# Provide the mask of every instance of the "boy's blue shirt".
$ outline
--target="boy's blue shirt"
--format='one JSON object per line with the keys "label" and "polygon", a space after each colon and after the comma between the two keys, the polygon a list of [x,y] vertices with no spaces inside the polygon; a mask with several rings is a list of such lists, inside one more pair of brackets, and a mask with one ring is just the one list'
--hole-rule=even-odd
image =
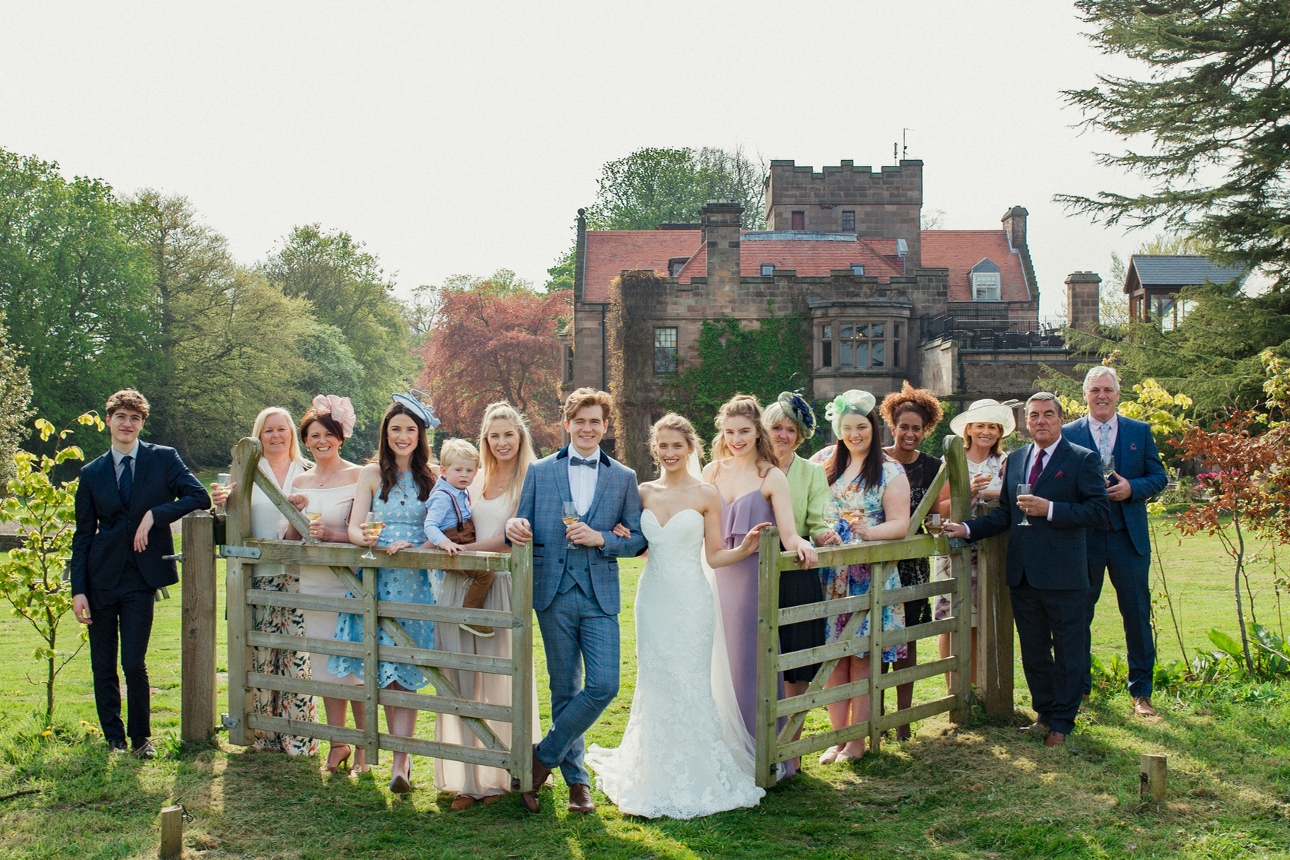
{"label": "boy's blue shirt", "polygon": [[463,522],[471,518],[471,511],[467,491],[452,486],[444,480],[439,480],[428,499],[424,528],[428,541],[436,545],[443,541],[446,537],[442,529],[456,526],[458,522],[457,513],[452,503],[453,497],[457,500]]}

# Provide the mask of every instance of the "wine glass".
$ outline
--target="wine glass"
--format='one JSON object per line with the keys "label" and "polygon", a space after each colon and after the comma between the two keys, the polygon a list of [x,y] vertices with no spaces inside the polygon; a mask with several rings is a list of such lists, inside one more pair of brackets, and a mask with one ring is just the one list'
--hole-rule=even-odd
{"label": "wine glass", "polygon": [[[231,473],[219,473],[217,476],[216,484],[227,491],[228,486],[231,481]],[[220,504],[217,510],[217,514],[226,514],[226,504]]]}
{"label": "wine glass", "polygon": [[943,530],[942,516],[938,513],[934,513],[930,515],[927,531],[934,536],[939,536]]}
{"label": "wine glass", "polygon": [[1103,454],[1101,457],[1101,466],[1103,477],[1109,480],[1115,470],[1114,454]]}
{"label": "wine glass", "polygon": [[[376,531],[378,538],[385,525],[382,514],[370,510],[365,521],[361,527],[364,531]],[[370,560],[376,560],[376,556],[373,554],[371,545],[359,558]]]}
{"label": "wine glass", "polygon": [[[1032,486],[1028,483],[1019,483],[1017,489],[1018,496],[1031,494]],[[1028,520],[1023,509],[1023,514],[1022,519],[1016,524],[1019,526],[1028,526],[1032,525]]]}
{"label": "wine glass", "polygon": [[[575,502],[567,501],[562,504],[562,522],[567,526],[574,524],[580,521],[580,516]],[[566,549],[575,549],[580,547],[571,541],[566,542]]]}
{"label": "wine glass", "polygon": [[[311,524],[321,519],[322,515],[321,507],[312,498],[308,498],[305,512],[305,516]],[[305,543],[317,544],[322,542],[313,538],[312,535],[307,534],[305,538]]]}

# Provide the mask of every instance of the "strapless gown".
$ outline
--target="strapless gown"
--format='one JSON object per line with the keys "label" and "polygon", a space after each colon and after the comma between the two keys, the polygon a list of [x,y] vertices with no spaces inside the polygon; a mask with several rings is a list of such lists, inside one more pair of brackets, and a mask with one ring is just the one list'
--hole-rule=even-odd
{"label": "strapless gown", "polygon": [[[639,584],[635,606],[638,674],[628,723],[620,746],[614,750],[591,745],[585,763],[596,772],[599,788],[627,815],[688,819],[756,805],[765,792],[755,784],[750,740],[743,730],[728,677],[714,676],[713,670],[717,610],[715,596],[702,567],[704,518],[698,511],[687,508],[660,526],[652,510],[642,513],[641,528],[649,542],[649,556]],[[727,701],[728,713],[723,714],[717,701]],[[714,677],[726,689],[714,691]]]}

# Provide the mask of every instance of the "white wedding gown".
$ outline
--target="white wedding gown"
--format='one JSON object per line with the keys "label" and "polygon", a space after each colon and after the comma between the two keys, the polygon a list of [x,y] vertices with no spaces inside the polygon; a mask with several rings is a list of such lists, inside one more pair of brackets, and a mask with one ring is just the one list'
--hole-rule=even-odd
{"label": "white wedding gown", "polygon": [[596,772],[599,788],[627,815],[689,819],[737,808],[756,806],[765,792],[754,783],[753,741],[744,726],[734,694],[724,643],[717,638],[721,629],[714,587],[702,565],[704,518],[698,511],[686,508],[661,527],[652,511],[642,513],[641,528],[649,543],[649,557],[639,584],[635,606],[638,675],[628,723],[620,747],[608,750],[593,744],[586,754],[586,764]]}

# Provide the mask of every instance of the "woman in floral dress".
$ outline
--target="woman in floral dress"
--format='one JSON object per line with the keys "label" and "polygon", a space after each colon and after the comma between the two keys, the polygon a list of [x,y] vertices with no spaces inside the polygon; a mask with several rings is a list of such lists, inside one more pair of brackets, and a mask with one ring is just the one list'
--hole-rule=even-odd
{"label": "woman in floral dress", "polygon": [[[868,392],[850,389],[828,405],[825,412],[840,443],[819,453],[815,459],[822,461],[831,492],[827,515],[844,542],[900,539],[906,535],[909,522],[909,484],[900,465],[886,457],[879,446],[880,434],[875,398]],[[826,599],[869,594],[872,573],[867,563],[820,569]],[[828,705],[830,721],[835,730],[860,723],[869,718],[869,695],[865,694]],[[825,686],[829,688],[870,678],[868,652],[841,659]],[[819,761],[824,764],[849,761],[865,754],[865,740],[857,739],[825,751]],[[904,628],[903,605],[882,606],[882,629],[886,631]],[[826,642],[837,642],[850,618],[850,613],[828,619]],[[908,654],[905,645],[882,649],[882,661],[892,663]],[[900,588],[899,575],[894,566],[883,587],[887,589]],[[866,616],[857,632],[858,637],[868,635],[870,619]]]}

